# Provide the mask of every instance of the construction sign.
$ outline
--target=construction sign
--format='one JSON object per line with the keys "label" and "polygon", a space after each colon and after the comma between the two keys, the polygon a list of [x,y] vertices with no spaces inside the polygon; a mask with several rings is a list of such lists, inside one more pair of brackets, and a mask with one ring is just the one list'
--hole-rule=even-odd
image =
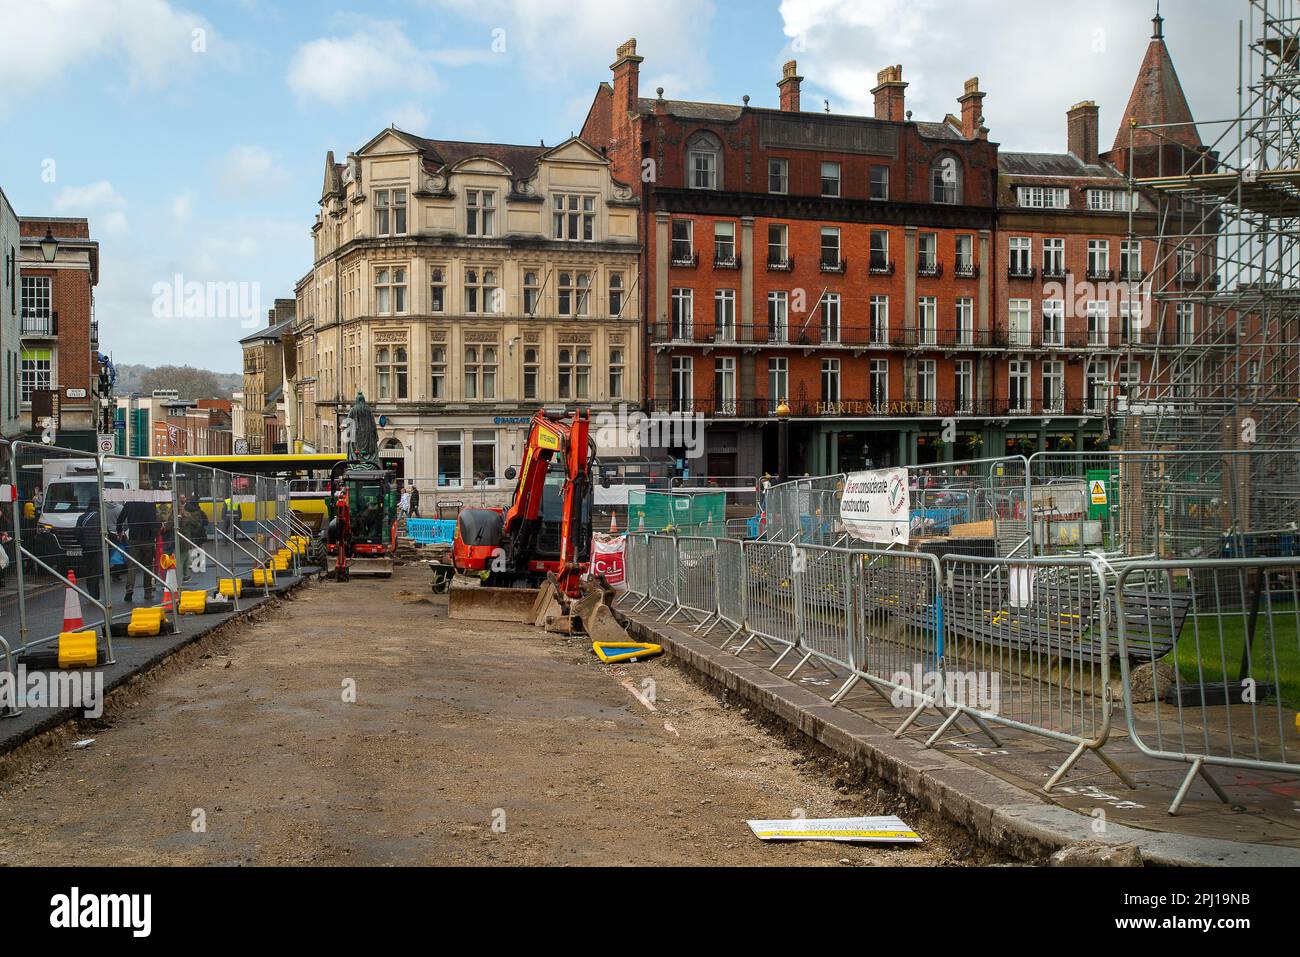
{"label": "construction sign", "polygon": [[1108,498],[1106,484],[1104,481],[1094,479],[1089,482],[1091,504],[1095,506],[1104,506],[1108,504]]}

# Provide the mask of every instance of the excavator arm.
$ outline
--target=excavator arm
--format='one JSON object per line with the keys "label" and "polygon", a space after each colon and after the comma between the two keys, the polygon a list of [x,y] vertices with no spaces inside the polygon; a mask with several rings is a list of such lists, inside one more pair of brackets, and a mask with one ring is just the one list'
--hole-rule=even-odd
{"label": "excavator arm", "polygon": [[589,413],[579,410],[567,421],[542,409],[533,418],[513,500],[503,519],[503,538],[506,543],[506,566],[512,574],[526,574],[536,552],[536,542],[542,523],[542,506],[547,476],[556,455],[562,455],[565,470],[559,556],[559,574],[563,585],[576,591],[579,569],[577,558],[582,513],[591,488],[590,472],[592,465],[589,430]]}

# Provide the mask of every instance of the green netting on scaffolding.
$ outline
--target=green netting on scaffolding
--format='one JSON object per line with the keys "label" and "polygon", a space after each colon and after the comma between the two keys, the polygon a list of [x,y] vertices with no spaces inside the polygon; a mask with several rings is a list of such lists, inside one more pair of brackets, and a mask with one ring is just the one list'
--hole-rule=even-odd
{"label": "green netting on scaffolding", "polygon": [[635,489],[628,492],[628,528],[632,531],[656,532],[673,529],[683,535],[704,535],[718,537],[723,535],[725,527],[726,493],[722,491],[655,491]]}

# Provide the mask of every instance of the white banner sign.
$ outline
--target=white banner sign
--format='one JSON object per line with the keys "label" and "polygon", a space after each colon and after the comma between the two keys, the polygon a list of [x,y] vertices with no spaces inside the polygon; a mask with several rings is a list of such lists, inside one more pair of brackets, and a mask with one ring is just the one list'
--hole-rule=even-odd
{"label": "white banner sign", "polygon": [[855,538],[874,543],[895,543],[905,544],[909,543],[910,521],[907,469],[895,468],[851,473],[847,476],[841,498],[840,517],[845,530]]}
{"label": "white banner sign", "polygon": [[833,819],[750,820],[746,822],[756,836],[765,841],[814,840],[845,842],[886,843],[922,843],[922,838],[897,816],[880,816]]}

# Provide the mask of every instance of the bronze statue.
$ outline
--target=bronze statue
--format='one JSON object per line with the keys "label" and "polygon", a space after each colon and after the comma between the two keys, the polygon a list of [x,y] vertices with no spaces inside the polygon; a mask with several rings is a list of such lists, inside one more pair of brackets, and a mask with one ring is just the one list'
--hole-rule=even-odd
{"label": "bronze statue", "polygon": [[361,460],[378,463],[378,433],[373,409],[366,401],[363,394],[359,391],[355,401],[347,416],[352,422],[352,447],[350,457],[355,460]]}

